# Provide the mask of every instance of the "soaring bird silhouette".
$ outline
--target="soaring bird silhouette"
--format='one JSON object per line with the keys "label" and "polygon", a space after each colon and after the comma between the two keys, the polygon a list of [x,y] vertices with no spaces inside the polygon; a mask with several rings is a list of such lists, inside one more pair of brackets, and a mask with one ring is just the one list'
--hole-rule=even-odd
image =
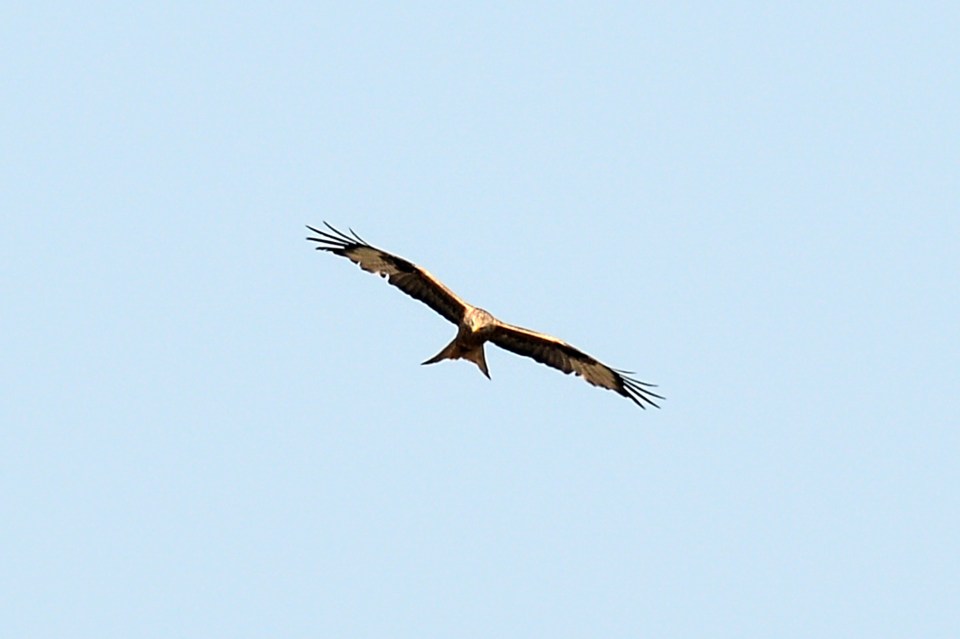
{"label": "soaring bird silhouette", "polygon": [[318,244],[315,248],[348,258],[366,271],[380,275],[406,294],[422,302],[459,328],[456,337],[437,354],[422,364],[432,364],[445,359],[464,359],[475,363],[486,377],[490,377],[484,354],[483,343],[488,342],[566,373],[581,376],[590,384],[615,391],[645,409],[647,405],[659,408],[654,399],[665,399],[649,389],[657,386],[628,377],[633,373],[608,367],[580,350],[555,337],[502,322],[486,311],[467,303],[426,270],[402,258],[370,245],[351,230],[349,236],[324,222],[327,231],[307,226],[317,236],[305,238]]}

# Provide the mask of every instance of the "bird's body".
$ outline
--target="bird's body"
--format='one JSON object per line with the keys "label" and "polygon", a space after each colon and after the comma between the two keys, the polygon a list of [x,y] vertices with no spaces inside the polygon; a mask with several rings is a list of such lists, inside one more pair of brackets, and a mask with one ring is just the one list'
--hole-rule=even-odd
{"label": "bird's body", "polygon": [[630,399],[642,408],[647,404],[658,407],[654,400],[664,398],[649,390],[653,385],[630,378],[626,372],[611,368],[555,337],[502,322],[485,310],[467,303],[426,270],[404,259],[372,246],[351,231],[351,237],[324,223],[330,232],[307,227],[319,236],[306,238],[318,243],[317,249],[343,256],[358,264],[363,269],[380,275],[408,295],[425,303],[449,321],[457,325],[457,335],[445,348],[422,364],[431,364],[447,359],[464,359],[475,363],[484,375],[490,377],[484,354],[484,344],[489,342],[567,373],[574,373],[593,385],[612,390]]}
{"label": "bird's body", "polygon": [[458,331],[453,341],[449,344],[434,357],[427,360],[422,364],[432,364],[445,359],[463,359],[474,362],[486,376],[490,378],[489,372],[485,359],[483,344],[487,341],[501,323],[487,311],[467,304],[462,321],[458,324]]}

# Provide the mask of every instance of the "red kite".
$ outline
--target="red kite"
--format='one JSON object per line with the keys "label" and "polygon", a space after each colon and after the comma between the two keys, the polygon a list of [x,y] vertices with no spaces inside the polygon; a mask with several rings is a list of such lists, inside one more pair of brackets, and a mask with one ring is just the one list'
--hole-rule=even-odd
{"label": "red kite", "polygon": [[388,253],[369,244],[352,231],[347,235],[324,222],[328,232],[306,226],[319,236],[305,238],[318,243],[317,250],[323,250],[348,258],[366,271],[380,275],[406,294],[422,302],[459,328],[456,337],[436,355],[422,364],[432,364],[445,359],[465,359],[476,364],[485,376],[490,377],[484,355],[483,344],[488,341],[511,352],[528,357],[568,374],[573,373],[584,378],[590,384],[615,391],[645,409],[645,404],[659,408],[654,399],[665,399],[648,389],[656,386],[627,377],[631,373],[606,366],[589,355],[554,337],[502,322],[486,311],[464,301],[426,270],[398,256]]}

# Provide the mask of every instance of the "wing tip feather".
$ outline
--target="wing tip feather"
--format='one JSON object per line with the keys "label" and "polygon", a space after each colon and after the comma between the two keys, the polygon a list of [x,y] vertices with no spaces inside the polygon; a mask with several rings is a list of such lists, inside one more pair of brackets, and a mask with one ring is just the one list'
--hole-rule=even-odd
{"label": "wing tip feather", "polygon": [[325,250],[340,255],[346,255],[346,251],[355,248],[361,247],[374,248],[350,229],[352,237],[335,228],[327,222],[323,220],[323,224],[327,230],[323,230],[307,224],[306,227],[317,236],[309,236],[305,238],[306,240],[319,243],[318,250]]}
{"label": "wing tip feather", "polygon": [[665,400],[665,397],[650,390],[651,387],[656,387],[656,385],[634,379],[616,371],[621,388],[616,390],[628,398],[645,410],[647,407],[644,403],[660,410],[661,406],[653,399]]}

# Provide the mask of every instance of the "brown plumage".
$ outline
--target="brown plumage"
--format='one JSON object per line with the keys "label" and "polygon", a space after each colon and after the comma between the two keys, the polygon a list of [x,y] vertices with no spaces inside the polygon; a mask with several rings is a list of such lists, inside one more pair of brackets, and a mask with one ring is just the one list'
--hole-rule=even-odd
{"label": "brown plumage", "polygon": [[554,337],[502,322],[484,310],[467,303],[426,270],[398,256],[388,253],[369,244],[352,231],[347,235],[324,222],[327,231],[306,226],[318,236],[306,238],[318,244],[316,248],[346,257],[368,272],[379,274],[406,294],[424,303],[458,327],[458,334],[443,350],[422,364],[432,364],[445,359],[465,359],[476,364],[486,376],[490,377],[484,355],[483,344],[488,341],[507,350],[567,373],[573,373],[584,378],[590,384],[615,391],[645,409],[647,405],[660,408],[654,399],[665,399],[649,389],[656,386],[628,377],[630,373],[604,365],[589,355]]}

